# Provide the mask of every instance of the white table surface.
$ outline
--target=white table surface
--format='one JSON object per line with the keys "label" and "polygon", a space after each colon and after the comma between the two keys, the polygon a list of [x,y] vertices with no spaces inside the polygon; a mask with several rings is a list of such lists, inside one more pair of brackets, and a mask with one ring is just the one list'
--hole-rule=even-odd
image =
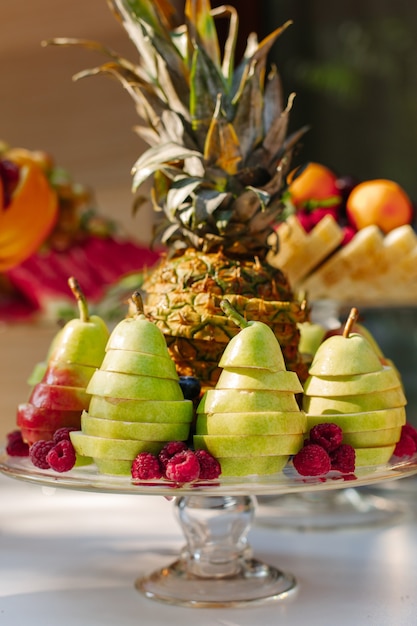
{"label": "white table surface", "polygon": [[[256,557],[295,575],[299,584],[298,591],[290,598],[271,605],[241,609],[201,609],[170,606],[146,598],[133,588],[135,579],[175,560],[183,543],[183,537],[174,513],[173,504],[162,497],[77,492],[26,483],[0,475],[0,626],[135,626],[139,625],[264,626],[283,624],[294,626],[414,626],[417,622],[417,524],[413,511],[396,525],[364,529],[311,532],[301,532],[263,528],[255,522],[249,534],[249,540]],[[414,479],[407,479],[406,496],[411,503],[414,499]]]}

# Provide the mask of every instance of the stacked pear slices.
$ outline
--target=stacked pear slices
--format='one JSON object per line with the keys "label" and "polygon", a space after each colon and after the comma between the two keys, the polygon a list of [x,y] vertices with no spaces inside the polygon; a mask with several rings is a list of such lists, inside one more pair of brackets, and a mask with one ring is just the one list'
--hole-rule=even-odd
{"label": "stacked pear slices", "polygon": [[137,314],[120,322],[111,333],[101,367],[92,376],[86,392],[92,395],[88,411],[84,411],[81,418],[81,431],[71,432],[71,439],[78,455],[92,457],[100,473],[116,475],[130,475],[133,458],[145,451],[157,454],[169,440],[187,440],[193,415],[193,404],[183,396],[174,362],[170,358],[164,336],[160,330],[143,315],[140,295],[136,293],[131,296],[137,307]]}
{"label": "stacked pear slices", "polygon": [[329,422],[338,424],[344,430],[343,443],[352,445],[356,452],[356,467],[379,465],[388,462],[401,435],[401,429],[406,420],[405,406],[406,402],[400,378],[394,367],[381,358],[370,343],[362,334],[349,332],[359,313],[353,308],[342,334],[331,336],[322,343],[316,353],[309,371],[309,376],[304,385],[303,407],[307,415],[308,430],[318,423]]}
{"label": "stacked pear slices", "polygon": [[286,464],[290,455],[296,454],[302,446],[306,425],[306,417],[297,404],[295,394],[302,392],[302,386],[295,372],[287,371],[280,346],[273,332],[266,324],[256,321],[246,322],[231,306],[227,301],[222,301],[222,308],[242,329],[228,344],[218,365],[223,369],[215,388],[206,390],[197,408],[196,433],[194,437],[195,449],[205,449],[220,461],[223,476],[265,475],[280,472]]}
{"label": "stacked pear slices", "polygon": [[28,402],[18,404],[16,420],[24,440],[31,444],[39,440],[50,440],[56,430],[62,427],[80,428],[81,412],[88,407],[90,398],[86,388],[97,367],[101,364],[109,336],[109,332],[105,322],[97,315],[89,315],[87,301],[76,279],[72,276],[68,282],[78,304],[80,316],[71,320],[57,333],[52,342],[44,365],[38,365],[32,379],[33,386]]}

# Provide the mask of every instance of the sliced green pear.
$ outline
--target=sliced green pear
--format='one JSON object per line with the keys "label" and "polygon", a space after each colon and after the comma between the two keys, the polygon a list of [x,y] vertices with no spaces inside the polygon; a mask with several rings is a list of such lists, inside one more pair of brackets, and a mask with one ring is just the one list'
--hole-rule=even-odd
{"label": "sliced green pear", "polygon": [[111,349],[107,351],[100,368],[103,370],[138,375],[152,376],[162,378],[170,378],[174,380],[179,379],[174,362],[167,353],[166,357],[157,356],[148,353],[136,352],[129,350],[121,350]]}
{"label": "sliced green pear", "polygon": [[95,462],[97,458],[118,459],[129,460],[133,461],[140,452],[150,452],[157,455],[166,442],[161,442],[138,440],[113,439],[88,435],[80,431],[72,431],[69,436],[78,455],[94,458]]}
{"label": "sliced green pear", "polygon": [[340,335],[334,335],[325,340],[319,347],[315,354],[312,364],[309,370],[309,374],[316,376],[324,377],[336,375],[341,376],[348,376],[362,374],[366,374],[380,371],[383,367],[380,358],[365,337],[357,333],[352,333],[347,337]]}
{"label": "sliced green pear", "polygon": [[89,407],[89,413],[100,418],[125,421],[132,421],[152,423],[190,423],[193,418],[193,403],[189,400],[177,400],[173,401],[155,400],[130,400],[122,398],[112,398],[93,395],[91,399]]}
{"label": "sliced green pear", "polygon": [[356,448],[362,448],[386,446],[398,443],[401,436],[402,425],[397,427],[377,430],[373,431],[369,430],[359,432],[343,433],[343,443],[348,444]]}
{"label": "sliced green pear", "polygon": [[244,412],[259,411],[297,411],[299,407],[295,398],[294,392],[288,391],[259,390],[227,389],[219,389],[208,389],[203,396],[197,408],[198,413]]}
{"label": "sliced green pear", "polygon": [[264,369],[246,368],[229,368],[222,371],[216,385],[216,389],[266,389],[278,391],[290,391],[294,393],[301,393],[303,388],[295,372],[285,370],[273,372]]}
{"label": "sliced green pear", "polygon": [[180,386],[178,382],[171,379],[157,378],[150,376],[138,376],[115,372],[109,372],[101,370],[97,370],[91,379],[86,391],[92,395],[96,395],[115,398],[159,400],[179,400],[183,399],[183,394]]}
{"label": "sliced green pear", "polygon": [[303,434],[287,434],[283,435],[245,435],[241,436],[225,435],[194,435],[194,445],[196,449],[205,449],[217,458],[220,457],[239,457],[266,456],[270,455],[275,456],[296,454],[301,448],[303,444]]}
{"label": "sliced green pear", "polygon": [[64,361],[50,361],[47,365],[42,382],[47,384],[73,386],[76,387],[86,387],[89,381],[97,368],[94,366],[83,365]]}
{"label": "sliced green pear", "polygon": [[300,339],[298,347],[299,353],[314,355],[317,351],[323,340],[326,334],[326,329],[322,325],[308,321],[300,323],[296,324],[300,332]]}
{"label": "sliced green pear", "polygon": [[95,417],[84,411],[81,418],[81,429],[85,434],[100,437],[116,439],[130,439],[134,440],[138,439],[148,441],[172,441],[176,440],[180,441],[188,439],[190,427],[188,423],[155,423],[135,422],[104,419]]}
{"label": "sliced green pear", "polygon": [[219,362],[220,368],[226,368],[243,367],[256,369],[261,368],[273,371],[279,371],[287,369],[285,363],[280,346],[275,335],[269,326],[261,322],[249,322],[246,328],[244,328],[229,341]]}
{"label": "sliced green pear", "polygon": [[143,316],[127,318],[118,323],[111,334],[105,350],[113,349],[147,353],[162,357],[167,357],[168,351],[166,341],[162,332],[158,327]]}
{"label": "sliced green pear", "polygon": [[90,395],[86,392],[84,388],[61,385],[50,385],[42,383],[38,383],[33,389],[29,398],[29,402],[37,407],[43,407],[55,410],[76,411],[81,411],[88,408],[90,399]]}
{"label": "sliced green pear", "polygon": [[393,454],[396,444],[391,444],[393,445],[363,448],[355,448],[355,468],[363,467],[383,465],[389,462],[390,459]]}
{"label": "sliced green pear", "polygon": [[94,460],[99,473],[108,475],[119,476],[131,476],[132,460],[112,459],[97,458]]}
{"label": "sliced green pear", "polygon": [[327,377],[309,376],[304,386],[304,393],[309,396],[345,396],[379,392],[398,387],[398,378],[394,370],[391,367],[385,366],[380,371],[354,375]]}
{"label": "sliced green pear", "polygon": [[405,406],[407,402],[402,387],[370,393],[335,397],[331,396],[325,397],[303,395],[303,408],[308,414],[319,415],[339,413],[352,413],[379,410]]}
{"label": "sliced green pear", "polygon": [[219,457],[218,460],[221,466],[221,477],[235,477],[269,475],[281,472],[289,460],[289,455],[279,455],[277,456],[262,456],[240,457]]}
{"label": "sliced green pear", "polygon": [[196,423],[196,435],[268,435],[293,434],[306,432],[306,417],[304,413],[300,411],[294,412],[259,412],[199,414]]}
{"label": "sliced green pear", "polygon": [[306,414],[307,424],[307,431],[317,424],[325,422],[334,423],[340,426],[345,433],[373,430],[375,431],[400,427],[406,423],[406,412],[404,407],[397,408],[340,414],[312,415]]}

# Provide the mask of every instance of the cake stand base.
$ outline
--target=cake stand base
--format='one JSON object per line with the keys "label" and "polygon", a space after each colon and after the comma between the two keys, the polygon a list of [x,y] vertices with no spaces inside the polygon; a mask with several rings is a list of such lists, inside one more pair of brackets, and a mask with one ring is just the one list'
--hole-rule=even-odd
{"label": "cake stand base", "polygon": [[394,524],[401,520],[406,514],[407,510],[402,504],[391,499],[368,493],[364,493],[355,488],[348,488],[337,491],[313,492],[301,494],[285,494],[281,496],[269,497],[260,497],[258,501],[259,505],[257,511],[256,524],[266,527],[299,531],[330,531],[369,527]]}
{"label": "cake stand base", "polygon": [[176,509],[187,543],[179,559],[170,565],[136,581],[135,587],[148,598],[179,606],[204,608],[239,607],[269,603],[286,598],[295,591],[297,584],[293,576],[252,558],[246,537],[253,518],[256,500],[251,496],[228,497],[190,496],[179,498],[176,502]]}

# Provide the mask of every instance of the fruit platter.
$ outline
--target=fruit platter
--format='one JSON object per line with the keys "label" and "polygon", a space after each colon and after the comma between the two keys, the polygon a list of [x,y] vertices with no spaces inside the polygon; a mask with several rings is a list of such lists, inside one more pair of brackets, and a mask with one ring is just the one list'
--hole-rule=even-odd
{"label": "fruit platter", "polygon": [[[140,52],[138,66],[98,43],[70,38],[53,39],[44,45],[88,47],[105,56],[103,65],[80,73],[77,78],[104,73],[117,78],[132,96],[142,122],[135,130],[150,146],[133,165],[133,190],[135,194],[149,178],[153,178],[151,201],[159,217],[154,240],[165,252],[144,258],[137,249],[136,285],[123,298],[111,325],[100,313],[93,296],[83,288],[84,274],[67,273],[64,288],[79,312],[60,326],[42,361],[33,365],[27,395],[16,407],[16,429],[9,433],[0,458],[0,471],[13,478],[66,488],[114,493],[161,495],[174,500],[188,545],[174,564],[137,582],[137,587],[151,598],[188,606],[234,606],[278,600],[296,589],[296,579],[252,558],[246,536],[256,511],[256,496],[327,491],[372,484],[417,474],[417,431],[407,420],[405,391],[399,372],[364,329],[358,328],[359,307],[367,291],[346,288],[354,280],[345,267],[358,267],[346,251],[353,246],[362,251],[361,272],[365,277],[363,258],[388,271],[391,262],[372,253],[378,245],[394,253],[408,282],[407,295],[415,296],[416,237],[412,228],[413,210],[407,195],[395,185],[377,184],[378,194],[395,197],[399,222],[388,218],[391,211],[372,211],[372,224],[360,220],[361,185],[354,185],[344,205],[352,223],[342,225],[326,210],[341,201],[334,187],[319,186],[325,195],[318,198],[303,181],[312,168],[291,169],[292,158],[306,128],[286,136],[293,97],[284,102],[278,71],[266,72],[268,51],[289,24],[279,28],[261,42],[250,36],[243,61],[235,69],[234,58],[238,19],[237,10],[227,5],[212,9],[209,2],[185,1],[185,23],[178,25],[174,5],[166,0],[112,0],[108,3]],[[310,299],[329,297],[330,292],[315,288],[316,266],[308,266],[303,251],[323,268],[334,257],[344,256],[326,276],[337,275],[337,289],[330,298],[349,301],[350,314],[340,332],[311,341]],[[56,191],[44,181],[44,192],[53,207],[36,240],[30,238],[3,266],[15,276],[54,224],[58,209]],[[19,199],[19,185],[14,184],[13,154],[8,154],[3,170],[5,214]],[[223,51],[217,38],[216,18],[228,18],[229,29]],[[102,255],[122,260],[125,255],[118,246]],[[309,214],[309,226],[303,227],[299,216]],[[323,253],[318,261],[308,239]]]}

